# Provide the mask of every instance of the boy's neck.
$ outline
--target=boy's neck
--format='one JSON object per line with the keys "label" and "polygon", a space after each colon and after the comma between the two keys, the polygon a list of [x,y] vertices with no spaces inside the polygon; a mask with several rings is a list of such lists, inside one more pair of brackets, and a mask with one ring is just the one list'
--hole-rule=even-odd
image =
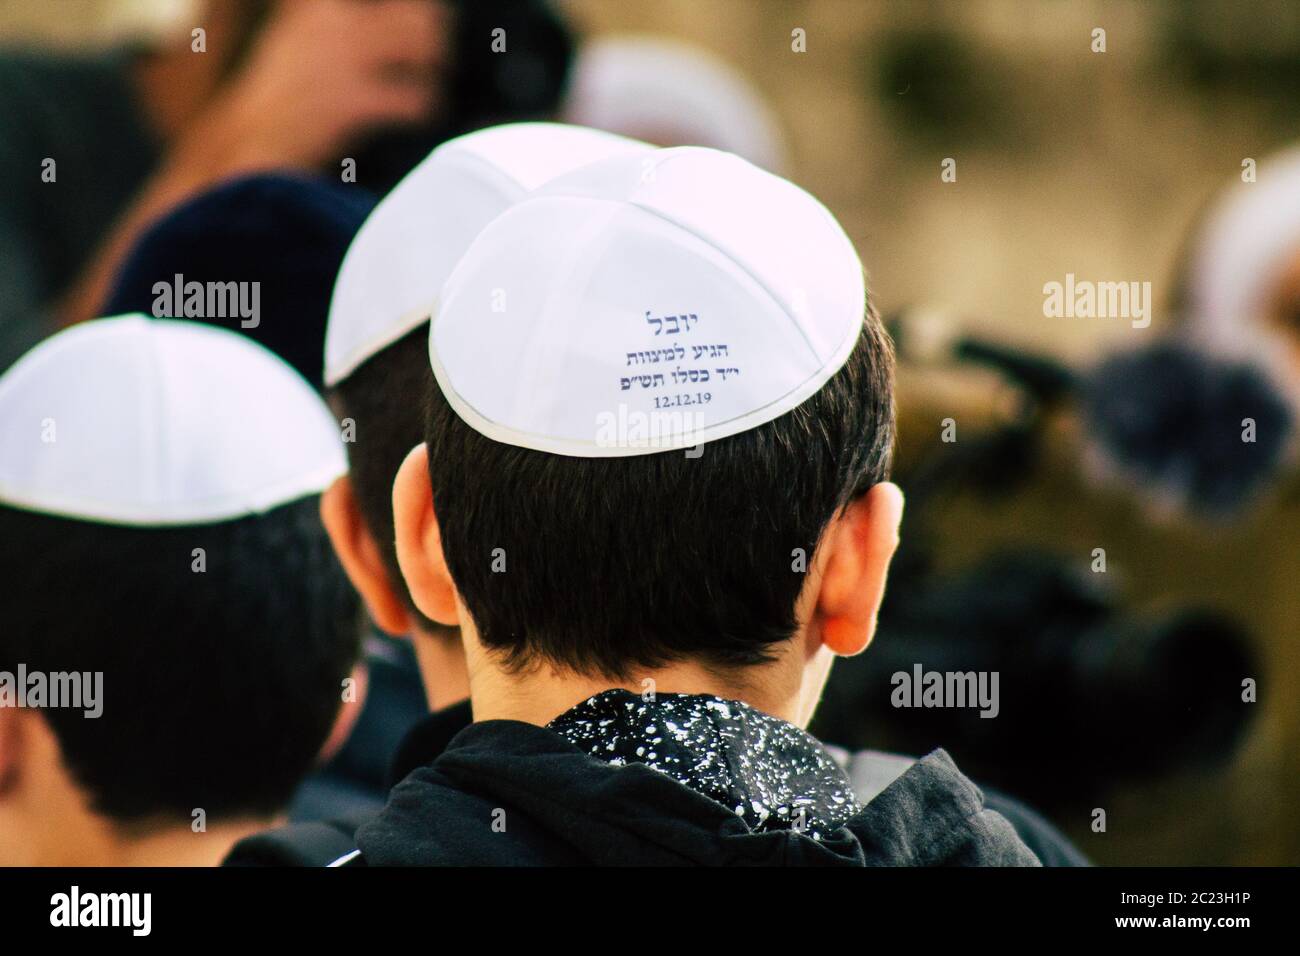
{"label": "boy's neck", "polygon": [[471,693],[465,654],[458,631],[449,628],[438,634],[417,628],[412,631],[412,644],[425,693],[429,711],[439,711],[466,700]]}
{"label": "boy's neck", "polygon": [[561,671],[544,664],[513,674],[502,669],[488,658],[473,654],[468,666],[474,721],[508,719],[543,726],[584,700],[611,689],[621,688],[638,695],[672,693],[715,696],[744,702],[760,711],[793,723],[800,722],[802,715],[799,687],[785,688],[790,683],[774,681],[768,667],[754,668],[744,681],[730,680],[697,663],[681,662],[657,668],[631,679],[597,675],[581,675]]}
{"label": "boy's neck", "polygon": [[261,832],[281,821],[265,820],[240,820],[210,826],[206,832],[196,833],[187,825],[164,829],[141,838],[124,842],[122,866],[182,866],[205,867],[218,866],[238,841],[256,833]]}
{"label": "boy's neck", "polygon": [[73,865],[87,866],[154,867],[186,866],[191,867],[212,867],[220,864],[238,841],[282,823],[282,819],[259,819],[245,818],[209,824],[204,832],[194,832],[190,824],[182,822],[164,824],[147,828],[123,828],[99,818],[99,839],[84,841],[80,848],[64,847],[59,856]]}

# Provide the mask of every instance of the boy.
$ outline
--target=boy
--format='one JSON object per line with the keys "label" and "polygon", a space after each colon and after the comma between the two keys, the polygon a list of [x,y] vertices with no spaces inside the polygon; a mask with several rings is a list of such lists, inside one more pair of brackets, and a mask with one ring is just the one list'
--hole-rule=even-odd
{"label": "boy", "polygon": [[[458,631],[428,620],[415,609],[401,580],[393,548],[391,489],[396,471],[406,453],[423,438],[424,396],[433,385],[427,358],[429,317],[444,279],[483,226],[527,193],[557,175],[609,156],[651,152],[645,144],[593,130],[550,123],[520,123],[493,127],[450,140],[433,151],[374,209],[348,250],[336,280],[325,337],[325,392],[345,433],[349,468],[322,496],[321,514],[336,551],[376,625],[387,634],[411,638],[430,714],[410,728],[396,748],[370,748],[390,756],[383,770],[390,785],[406,775],[412,756],[433,753],[470,722],[469,687]],[[331,814],[325,823],[297,825],[261,834],[240,843],[230,861],[251,865],[310,865],[327,863],[352,846],[357,814]]]}
{"label": "boy", "polygon": [[134,316],[86,322],[36,347],[0,379],[0,582],[7,623],[0,631],[0,865],[216,865],[238,839],[275,821],[314,763],[336,719],[358,648],[359,606],[318,522],[318,495],[344,468],[341,442],[327,409],[305,381],[272,354],[240,335],[198,324]]}
{"label": "boy", "polygon": [[[378,205],[349,248],[336,283],[326,333],[325,377],[327,396],[347,434],[348,472],[333,483],[322,498],[322,516],[338,555],[378,627],[392,635],[411,635],[424,677],[430,709],[439,711],[465,701],[469,690],[458,632],[425,618],[410,603],[393,553],[391,486],[402,459],[423,437],[423,397],[433,385],[427,357],[428,323],[440,286],[481,229],[514,202],[553,177],[612,155],[648,155],[648,145],[597,131],[550,123],[522,123],[494,127],[454,139],[437,148]],[[468,711],[462,707],[456,720],[468,721]]]}
{"label": "boy", "polygon": [[444,285],[428,345],[434,376],[426,438],[402,463],[392,491],[397,555],[411,598],[428,619],[462,629],[475,723],[394,789],[384,813],[358,831],[358,850],[339,864],[1037,864],[1037,859],[941,750],[922,759],[863,807],[831,755],[805,731],[834,657],[861,652],[872,636],[902,513],[902,493],[886,481],[893,440],[892,349],[868,301],[858,258],[839,225],[811,195],[728,154],[688,147],[608,160],[562,177],[518,203],[484,230]]}

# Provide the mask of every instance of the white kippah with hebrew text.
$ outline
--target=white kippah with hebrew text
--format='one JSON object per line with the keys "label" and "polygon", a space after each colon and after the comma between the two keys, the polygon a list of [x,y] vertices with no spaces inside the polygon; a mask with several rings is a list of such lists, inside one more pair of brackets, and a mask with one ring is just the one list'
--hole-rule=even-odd
{"label": "white kippah with hebrew text", "polygon": [[558,178],[511,207],[481,232],[444,285],[430,335],[430,361],[441,389],[460,418],[489,438],[525,448],[578,457],[630,456],[686,448],[751,429],[790,411],[814,394],[846,362],[862,329],[866,290],[860,261],[848,237],[825,207],[804,190],[731,154],[699,147],[682,147],[606,160]]}

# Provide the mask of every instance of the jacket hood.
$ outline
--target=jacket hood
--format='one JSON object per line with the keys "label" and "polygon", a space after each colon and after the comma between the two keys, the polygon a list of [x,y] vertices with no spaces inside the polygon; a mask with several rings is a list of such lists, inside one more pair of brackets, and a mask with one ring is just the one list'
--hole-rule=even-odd
{"label": "jacket hood", "polygon": [[[632,709],[618,734],[598,735],[601,719],[618,728],[618,717],[601,711],[627,702],[600,694],[546,728],[500,719],[473,724],[457,735],[437,760],[412,772],[393,790],[384,812],[357,832],[357,843],[368,865],[1039,865],[1006,820],[984,806],[982,794],[940,750],[918,761],[865,806],[837,802],[834,795],[842,774],[822,764],[816,741],[796,728],[769,750],[775,763],[803,762],[792,783],[753,762],[755,734],[765,738],[789,725],[737,703],[742,723],[703,721],[676,756],[715,754],[710,774],[686,775],[689,759],[672,768],[626,759],[640,745],[626,733],[633,724],[644,730],[646,714]],[[778,810],[798,799],[805,793],[813,825],[792,825]],[[593,756],[602,741],[616,745],[609,759]]]}

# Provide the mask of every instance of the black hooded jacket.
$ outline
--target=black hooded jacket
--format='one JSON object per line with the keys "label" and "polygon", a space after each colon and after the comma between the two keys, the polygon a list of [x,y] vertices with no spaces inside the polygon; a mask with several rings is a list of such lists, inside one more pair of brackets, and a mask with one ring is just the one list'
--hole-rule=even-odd
{"label": "black hooded jacket", "polygon": [[433,763],[415,769],[393,791],[384,812],[357,831],[358,854],[347,865],[841,865],[1040,865],[1004,817],[985,807],[981,793],[940,750],[919,761],[866,805],[858,807],[847,778],[816,740],[801,730],[736,701],[665,694],[649,702],[617,689],[590,699],[544,728],[511,720],[477,722],[459,733]]}

